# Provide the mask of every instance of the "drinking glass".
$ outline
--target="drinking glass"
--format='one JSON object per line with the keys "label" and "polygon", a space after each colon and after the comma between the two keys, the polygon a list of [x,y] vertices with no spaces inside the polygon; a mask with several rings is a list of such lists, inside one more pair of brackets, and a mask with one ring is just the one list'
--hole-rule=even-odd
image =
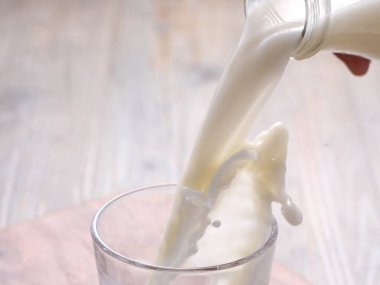
{"label": "drinking glass", "polygon": [[145,285],[170,284],[175,285],[224,284],[234,276],[244,276],[244,282],[238,284],[252,284],[259,285],[268,284],[273,256],[278,230],[276,222],[273,218],[272,229],[264,244],[246,256],[225,263],[191,267],[166,267],[156,264],[156,260],[161,243],[163,239],[175,198],[176,185],[160,185],[133,190],[119,196],[108,202],[97,211],[92,221],[91,230],[100,285]]}

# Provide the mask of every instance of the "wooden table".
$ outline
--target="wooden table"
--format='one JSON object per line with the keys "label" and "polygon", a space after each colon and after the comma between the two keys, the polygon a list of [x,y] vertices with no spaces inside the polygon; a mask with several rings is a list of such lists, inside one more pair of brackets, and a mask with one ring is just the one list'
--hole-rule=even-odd
{"label": "wooden table", "polygon": [[[33,244],[20,234],[23,230],[38,235],[55,235],[23,224],[11,226],[59,210],[138,186],[176,182],[187,159],[219,77],[237,42],[244,20],[241,0],[170,0],[154,1],[132,0],[0,0],[0,228],[5,228],[6,236],[16,234],[23,246],[34,249]],[[288,126],[290,133],[287,179],[288,191],[304,211],[304,223],[295,229],[286,224],[276,210],[280,231],[275,259],[314,284],[377,284],[380,279],[380,209],[380,64],[374,60],[367,77],[355,78],[327,51],[304,61],[291,61],[281,81],[253,126],[252,136],[280,119]],[[16,267],[7,282],[21,278],[24,270]],[[80,254],[87,260],[92,256],[89,243]],[[13,260],[30,260],[30,256],[19,256],[15,250]],[[81,279],[79,270],[71,273],[70,280]],[[11,244],[0,243],[2,250],[12,250]],[[47,265],[57,271],[60,265],[52,262]],[[53,246],[47,253],[55,254],[58,249]],[[49,269],[42,274],[48,280]],[[75,264],[79,268],[91,265]],[[88,228],[87,221],[81,225]]]}
{"label": "wooden table", "polygon": [[[66,210],[29,222],[22,223],[0,232],[0,285],[48,285],[53,283],[57,285],[92,285],[97,284],[97,274],[89,228],[92,216],[101,204],[100,202],[93,202],[82,206]],[[276,262],[273,267],[271,285],[305,285],[309,284],[303,279]]]}

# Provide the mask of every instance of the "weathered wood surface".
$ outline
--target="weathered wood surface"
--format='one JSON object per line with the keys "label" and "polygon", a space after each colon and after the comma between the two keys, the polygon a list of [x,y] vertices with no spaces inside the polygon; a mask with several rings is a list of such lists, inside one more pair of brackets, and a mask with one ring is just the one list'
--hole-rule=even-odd
{"label": "weathered wood surface", "polygon": [[[94,212],[101,203],[93,202],[84,206],[62,211],[37,220],[16,225],[0,233],[0,284],[5,285],[91,285],[98,284],[96,266],[94,259],[91,239],[89,231],[89,225]],[[303,279],[276,262],[273,267],[270,285],[309,285]]]}
{"label": "weathered wood surface", "polygon": [[97,284],[97,276],[96,267],[89,228],[92,216],[97,207],[101,203],[93,203],[86,206],[68,210],[39,219],[32,222],[25,222],[11,227],[4,231],[0,232],[0,284],[5,285],[42,285],[46,284],[69,285],[84,285]]}
{"label": "weathered wood surface", "polygon": [[[206,1],[78,0],[0,0],[0,228],[60,209],[136,186],[166,182],[176,182],[186,160],[222,69],[236,44],[243,21],[242,1]],[[380,279],[380,96],[380,64],[373,61],[369,74],[362,78],[355,78],[328,52],[301,62],[292,61],[280,83],[253,127],[253,134],[280,119],[289,126],[290,134],[287,187],[304,212],[304,223],[298,228],[289,227],[279,216],[280,234],[275,258],[315,284],[377,284]]]}

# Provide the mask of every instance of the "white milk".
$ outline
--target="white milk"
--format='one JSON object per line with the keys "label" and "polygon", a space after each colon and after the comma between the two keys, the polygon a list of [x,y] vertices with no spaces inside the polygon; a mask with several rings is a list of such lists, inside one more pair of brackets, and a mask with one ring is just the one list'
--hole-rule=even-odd
{"label": "white milk", "polygon": [[296,24],[279,25],[268,15],[267,6],[260,6],[250,5],[252,14],[248,13],[245,27],[236,51],[229,64],[225,69],[217,89],[189,162],[182,178],[181,184],[200,191],[205,191],[213,174],[223,161],[241,148],[256,116],[272,90],[280,78],[287,64],[292,53],[300,40],[300,27]]}
{"label": "white milk", "polygon": [[[253,143],[246,143],[246,138],[255,117],[267,97],[280,78],[293,52],[300,40],[302,23],[280,23],[273,15],[271,9],[262,2],[258,4],[252,4],[248,12],[246,24],[237,49],[232,59],[223,74],[197,142],[192,153],[191,158],[182,178],[177,194],[177,198],[158,260],[161,265],[176,267],[181,266],[208,266],[211,262],[222,263],[246,256],[263,244],[270,232],[272,225],[271,201],[281,202],[284,215],[290,223],[297,224],[302,220],[301,214],[284,191],[286,151],[287,145],[287,131],[281,124],[277,124],[257,137]],[[224,233],[226,237],[232,234],[238,235],[241,239],[233,246],[225,247],[223,238],[216,242],[215,235],[222,236],[218,233]],[[244,276],[236,276],[228,284],[243,284]],[[220,255],[213,255],[221,248],[228,249]],[[220,226],[216,227],[211,225],[215,218]],[[165,280],[160,283],[151,281],[152,284],[167,284]],[[245,207],[238,207],[244,203]]]}
{"label": "white milk", "polygon": [[[263,132],[252,142],[246,142],[240,150],[224,161],[214,174],[206,193],[184,187],[178,189],[177,202],[170,227],[167,233],[166,244],[162,248],[159,263],[166,266],[200,267],[226,263],[246,257],[262,246],[270,236],[273,221],[271,204],[274,200],[282,205],[281,211],[289,223],[296,225],[302,221],[302,215],[291,199],[285,192],[285,180],[288,134],[286,128],[280,123],[276,123],[269,129]],[[226,274],[220,282],[211,284],[234,284],[245,285],[252,284],[252,277],[257,285],[266,284],[267,272],[260,272],[264,269],[269,271],[270,267],[256,267],[251,264],[246,264],[233,273]],[[164,277],[157,278],[153,275],[149,284],[169,284],[174,275],[169,274]],[[273,254],[268,254],[260,261],[269,265]]]}
{"label": "white milk", "polygon": [[[203,266],[227,263],[247,256],[263,245],[270,235],[272,228],[272,215],[271,202],[276,201],[282,204],[282,213],[291,224],[299,224],[302,220],[302,216],[298,209],[284,191],[288,134],[286,129],[281,123],[277,123],[268,130],[262,133],[252,142],[245,144],[241,150],[223,163],[214,176],[208,190],[208,209],[207,216],[211,225],[207,227],[202,236],[197,242],[197,252],[188,258],[185,263],[185,267]],[[247,264],[233,274],[227,274],[223,280],[223,284],[265,284],[266,273],[256,272],[264,267],[257,268],[251,264]],[[272,254],[264,256],[269,261],[260,261],[270,265]],[[255,283],[251,282],[254,277]]]}

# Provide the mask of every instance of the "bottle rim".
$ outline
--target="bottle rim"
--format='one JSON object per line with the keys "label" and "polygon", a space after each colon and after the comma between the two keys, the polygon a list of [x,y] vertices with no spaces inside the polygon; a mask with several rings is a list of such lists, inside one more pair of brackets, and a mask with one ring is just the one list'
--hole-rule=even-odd
{"label": "bottle rim", "polygon": [[[319,51],[323,43],[329,24],[330,20],[329,15],[331,11],[331,4],[330,0],[304,0],[305,10],[305,20],[302,32],[300,42],[294,52],[292,57],[299,60],[307,58],[312,56]],[[247,10],[250,0],[244,0],[244,9],[245,17],[247,14]]]}
{"label": "bottle rim", "polygon": [[327,31],[329,26],[330,20],[329,15],[331,11],[331,5],[330,0],[304,0],[305,6],[305,21],[304,28],[301,35],[301,40],[299,44],[293,54],[294,59],[304,59],[312,56],[319,51],[322,45]]}

